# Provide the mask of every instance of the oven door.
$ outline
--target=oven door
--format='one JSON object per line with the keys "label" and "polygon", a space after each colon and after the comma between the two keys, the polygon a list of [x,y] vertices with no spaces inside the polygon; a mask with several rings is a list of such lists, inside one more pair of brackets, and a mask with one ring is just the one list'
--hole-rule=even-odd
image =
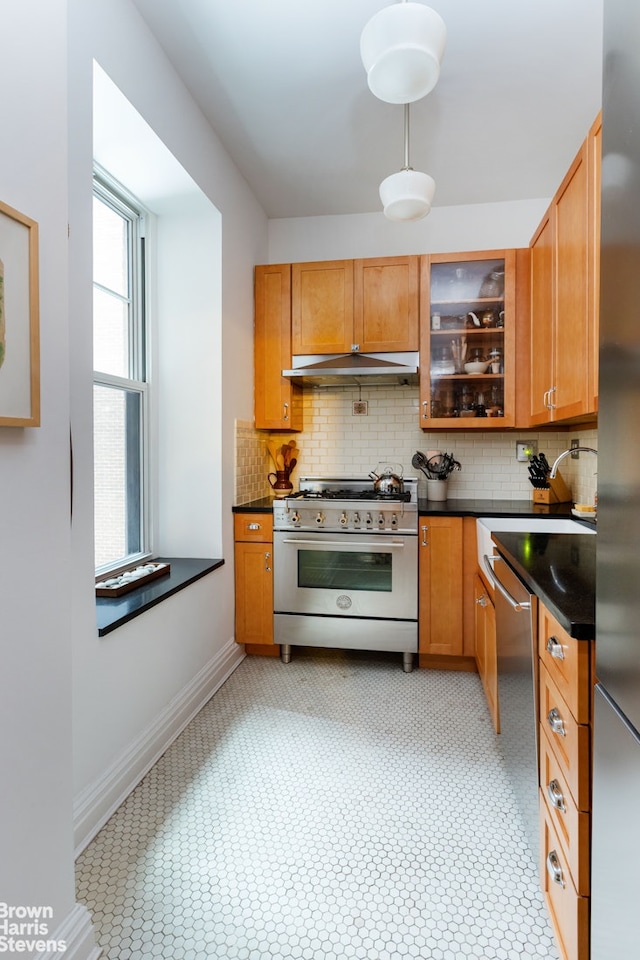
{"label": "oven door", "polygon": [[417,536],[292,532],[274,532],[274,613],[347,617],[417,620]]}

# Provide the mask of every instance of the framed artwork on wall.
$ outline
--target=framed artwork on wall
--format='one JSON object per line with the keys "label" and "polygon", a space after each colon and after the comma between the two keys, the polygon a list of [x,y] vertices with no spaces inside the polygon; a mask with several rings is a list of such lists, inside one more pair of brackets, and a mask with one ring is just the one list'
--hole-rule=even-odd
{"label": "framed artwork on wall", "polygon": [[40,425],[39,293],[38,254],[38,223],[0,201],[0,426],[35,427]]}

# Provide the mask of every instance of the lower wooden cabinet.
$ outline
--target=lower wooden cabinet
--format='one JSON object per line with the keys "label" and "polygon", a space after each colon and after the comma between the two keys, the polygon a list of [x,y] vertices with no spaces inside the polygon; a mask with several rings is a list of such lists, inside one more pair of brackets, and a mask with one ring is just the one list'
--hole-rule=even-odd
{"label": "lower wooden cabinet", "polygon": [[480,575],[476,573],[474,577],[475,631],[475,656],[477,669],[482,682],[489,710],[496,734],[500,732],[498,690],[496,631],[495,608],[488,589]]}
{"label": "lower wooden cabinet", "polygon": [[422,516],[419,525],[419,655],[462,656],[464,648],[463,635],[463,518],[447,516]]}
{"label": "lower wooden cabinet", "polygon": [[541,839],[541,883],[562,960],[589,960],[590,823],[592,770],[591,765],[592,658],[593,646],[591,641],[572,638],[540,602],[538,620],[540,811]]}
{"label": "lower wooden cabinet", "polygon": [[[235,639],[237,643],[272,649],[275,654],[273,620],[273,522],[271,514],[234,514],[235,552]],[[247,652],[264,652],[251,649]]]}

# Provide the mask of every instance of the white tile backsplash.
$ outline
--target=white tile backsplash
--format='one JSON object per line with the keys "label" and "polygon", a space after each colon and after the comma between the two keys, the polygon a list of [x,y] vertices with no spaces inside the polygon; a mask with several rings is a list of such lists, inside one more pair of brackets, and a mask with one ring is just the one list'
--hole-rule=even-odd
{"label": "white tile backsplash", "polygon": [[[569,445],[572,438],[579,438],[581,445],[597,447],[597,430],[577,427],[560,431],[423,431],[419,425],[419,399],[416,386],[316,388],[303,394],[305,431],[295,435],[300,449],[298,464],[291,478],[295,488],[302,476],[366,477],[381,462],[400,463],[406,476],[419,476],[419,496],[427,496],[423,475],[410,465],[415,451],[439,450],[450,452],[462,464],[462,471],[453,473],[449,481],[448,499],[472,498],[518,500],[531,498],[533,488],[529,481],[527,464],[516,461],[516,440],[537,440],[539,448],[551,463]],[[271,491],[265,475],[272,469],[265,441],[270,435],[287,443],[292,434],[269,434],[254,429],[250,422],[236,421],[236,504],[268,495]],[[581,454],[579,460],[565,459],[559,468],[576,502],[594,502],[597,460],[592,454]],[[368,415],[353,415],[353,400],[368,401]]]}

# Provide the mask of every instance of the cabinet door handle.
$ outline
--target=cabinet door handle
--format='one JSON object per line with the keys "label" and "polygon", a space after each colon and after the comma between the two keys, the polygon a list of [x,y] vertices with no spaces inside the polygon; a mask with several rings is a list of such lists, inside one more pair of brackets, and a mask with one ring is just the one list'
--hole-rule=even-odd
{"label": "cabinet door handle", "polygon": [[422,527],[421,525],[422,537],[422,546],[428,546],[428,542],[427,535],[428,527],[427,525],[423,525]]}
{"label": "cabinet door handle", "polygon": [[554,850],[547,855],[546,862],[547,870],[553,882],[564,888],[565,887],[565,883],[557,852]]}
{"label": "cabinet door handle", "polygon": [[555,636],[552,636],[547,639],[546,650],[553,658],[564,660],[565,656],[564,649],[562,645]]}
{"label": "cabinet door handle", "polygon": [[566,732],[563,720],[557,708],[552,708],[548,714],[547,720],[552,732],[559,736],[566,737]]}
{"label": "cabinet door handle", "polygon": [[549,391],[549,409],[552,410],[556,409],[556,404],[552,402],[551,395],[555,393],[557,388],[554,385]]}
{"label": "cabinet door handle", "polygon": [[283,419],[284,421],[288,421],[289,417],[288,415],[289,405],[286,401],[283,405]]}
{"label": "cabinet door handle", "polygon": [[543,395],[543,406],[545,409],[549,409],[549,390],[546,390]]}
{"label": "cabinet door handle", "polygon": [[423,409],[423,419],[427,419],[429,418],[428,405],[428,401],[423,401],[422,405]]}
{"label": "cabinet door handle", "polygon": [[267,572],[271,572],[271,567],[270,562],[271,558],[271,554],[270,552],[266,552],[264,556],[265,556],[265,571]]}
{"label": "cabinet door handle", "polygon": [[557,780],[552,779],[547,786],[547,792],[551,803],[553,807],[563,813],[566,812],[566,808],[562,791]]}

